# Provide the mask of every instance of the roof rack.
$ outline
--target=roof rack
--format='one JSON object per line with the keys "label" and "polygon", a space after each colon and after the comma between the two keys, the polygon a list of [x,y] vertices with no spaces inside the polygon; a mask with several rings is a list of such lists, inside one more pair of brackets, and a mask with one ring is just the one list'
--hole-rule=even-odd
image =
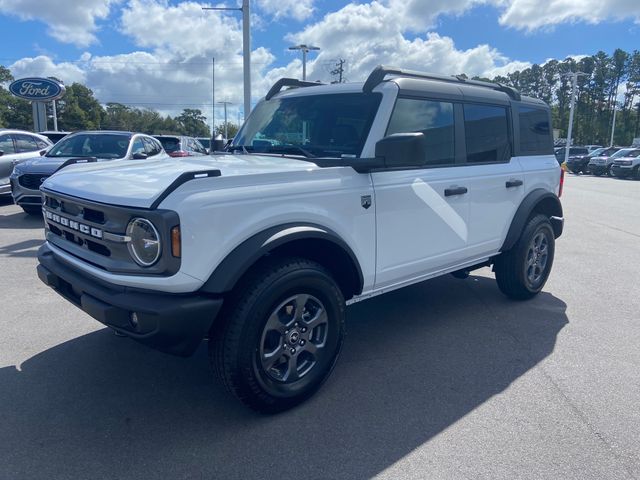
{"label": "roof rack", "polygon": [[514,100],[519,101],[522,99],[519,91],[511,87],[502,84],[476,80],[470,80],[460,76],[448,76],[431,74],[391,67],[387,67],[380,65],[373,70],[365,82],[363,88],[363,92],[370,92],[378,85],[384,81],[387,75],[396,75],[404,77],[417,78],[469,85],[488,88],[506,93]]}
{"label": "roof rack", "polygon": [[323,85],[322,83],[316,82],[303,81],[291,78],[280,78],[271,88],[268,92],[265,97],[266,100],[269,100],[278,93],[285,87],[307,87],[314,86]]}

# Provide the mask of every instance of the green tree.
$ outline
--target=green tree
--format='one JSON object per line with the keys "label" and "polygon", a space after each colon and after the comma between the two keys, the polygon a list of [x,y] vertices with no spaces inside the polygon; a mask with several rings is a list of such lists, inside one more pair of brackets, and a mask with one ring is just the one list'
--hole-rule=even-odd
{"label": "green tree", "polygon": [[179,133],[186,135],[197,137],[209,136],[209,128],[206,122],[206,118],[199,109],[184,109],[182,113],[174,119],[177,121],[179,128]]}
{"label": "green tree", "polygon": [[[239,125],[232,122],[226,121],[227,134],[227,138],[231,138],[235,137],[240,128]],[[223,124],[216,125],[214,131],[216,136],[219,135],[225,136],[225,122],[221,123]]]}

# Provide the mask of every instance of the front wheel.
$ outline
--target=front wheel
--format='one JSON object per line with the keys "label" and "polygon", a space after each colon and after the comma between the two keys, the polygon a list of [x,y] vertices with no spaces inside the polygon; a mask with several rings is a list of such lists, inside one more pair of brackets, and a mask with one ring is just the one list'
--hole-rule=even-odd
{"label": "front wheel", "polygon": [[540,292],[544,286],[550,273],[554,258],[555,244],[555,237],[549,218],[541,214],[532,217],[528,222],[520,238],[511,250],[501,253],[496,260],[494,269],[499,289],[507,296],[514,299],[523,300],[531,298]]}
{"label": "front wheel", "polygon": [[223,324],[214,327],[210,335],[209,352],[214,371],[229,391],[250,408],[265,413],[274,413],[291,408],[307,399],[317,391],[330,374],[337,360],[344,338],[345,301],[336,283],[326,269],[316,262],[300,258],[267,261],[255,269],[236,289],[224,313]]}

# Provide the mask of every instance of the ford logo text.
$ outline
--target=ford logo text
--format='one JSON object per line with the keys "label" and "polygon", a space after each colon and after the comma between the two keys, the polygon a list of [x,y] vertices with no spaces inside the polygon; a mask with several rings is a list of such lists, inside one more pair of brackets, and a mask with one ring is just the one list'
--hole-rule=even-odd
{"label": "ford logo text", "polygon": [[65,92],[65,87],[56,81],[45,78],[24,78],[12,82],[9,87],[10,92],[15,96],[26,100],[35,101],[51,101],[59,98],[63,96]]}

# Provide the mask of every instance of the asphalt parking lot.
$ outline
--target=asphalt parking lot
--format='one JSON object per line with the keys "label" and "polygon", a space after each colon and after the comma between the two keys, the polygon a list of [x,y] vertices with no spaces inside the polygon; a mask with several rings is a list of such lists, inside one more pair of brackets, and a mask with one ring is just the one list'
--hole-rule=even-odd
{"label": "asphalt parking lot", "polygon": [[349,307],[348,334],[343,354],[331,379],[317,395],[298,409],[276,416],[261,416],[243,408],[212,381],[204,345],[191,359],[172,358],[115,335],[43,286],[35,275],[36,251],[43,238],[41,221],[4,202],[0,209],[0,480],[104,478],[335,479],[383,478],[420,479],[627,479],[640,477],[640,182],[568,175],[563,200],[566,219],[565,234],[557,243],[555,267],[544,292],[531,302],[517,303],[502,297],[488,268],[463,281],[446,276]]}

